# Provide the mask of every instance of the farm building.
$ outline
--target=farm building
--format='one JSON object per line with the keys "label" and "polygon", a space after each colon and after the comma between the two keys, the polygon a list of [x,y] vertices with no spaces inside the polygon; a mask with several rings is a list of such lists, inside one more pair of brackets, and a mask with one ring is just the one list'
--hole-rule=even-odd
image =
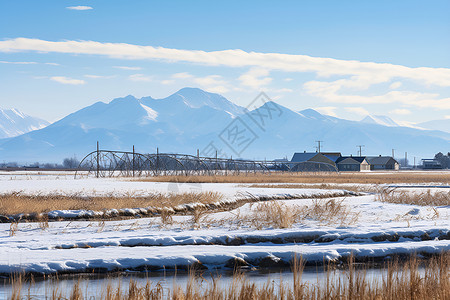
{"label": "farm building", "polygon": [[297,163],[310,162],[325,163],[333,165],[335,165],[335,161],[332,160],[322,153],[316,152],[305,152],[301,153],[294,153],[293,158],[292,156],[291,162]]}
{"label": "farm building", "polygon": [[442,165],[435,159],[422,159],[423,169],[442,169]]}
{"label": "farm building", "polygon": [[399,164],[393,157],[387,156],[383,156],[379,155],[381,156],[367,157],[367,159],[370,165],[370,169],[373,170],[399,170]]}
{"label": "farm building", "polygon": [[348,156],[342,156],[336,160],[336,164],[339,171],[364,171],[369,170],[371,169],[369,163],[366,159],[366,157]]}
{"label": "farm building", "polygon": [[335,164],[337,160],[342,156],[340,152],[321,152],[321,154],[322,154],[326,157],[331,160],[332,160]]}

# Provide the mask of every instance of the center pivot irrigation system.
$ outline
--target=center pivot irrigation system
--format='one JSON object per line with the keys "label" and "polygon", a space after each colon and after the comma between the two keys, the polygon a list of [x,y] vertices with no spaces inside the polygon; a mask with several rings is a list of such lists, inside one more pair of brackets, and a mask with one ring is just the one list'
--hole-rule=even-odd
{"label": "center pivot irrigation system", "polygon": [[197,150],[197,156],[192,155],[165,153],[142,154],[134,151],[134,145],[132,152],[122,151],[100,150],[97,145],[97,150],[90,153],[82,159],[75,174],[75,178],[81,174],[89,176],[95,175],[97,177],[139,177],[160,176],[181,175],[185,176],[200,175],[229,175],[259,173],[282,172],[338,172],[336,166],[327,163],[317,162],[302,162],[298,163],[286,161],[263,161],[226,158],[214,157],[200,157]]}

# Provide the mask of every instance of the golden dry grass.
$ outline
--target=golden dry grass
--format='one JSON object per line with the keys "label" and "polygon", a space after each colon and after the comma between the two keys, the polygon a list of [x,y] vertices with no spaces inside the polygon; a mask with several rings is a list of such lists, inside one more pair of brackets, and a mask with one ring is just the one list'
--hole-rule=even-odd
{"label": "golden dry grass", "polygon": [[307,220],[316,221],[323,225],[335,225],[340,226],[353,224],[358,220],[359,214],[352,212],[349,207],[343,204],[343,200],[331,199],[316,199],[309,205],[288,205],[283,202],[272,201],[255,204],[251,213],[242,215],[238,213],[231,219],[227,221],[239,227],[250,227],[255,229],[272,228],[289,228],[296,224],[302,223]]}
{"label": "golden dry grass", "polygon": [[[302,277],[304,270],[302,261],[293,261],[292,284],[287,284],[280,280],[268,280],[262,287],[248,280],[244,274],[238,272],[234,275],[232,283],[228,285],[221,284],[220,277],[207,280],[202,276],[196,277],[192,271],[190,277],[184,289],[175,283],[171,291],[163,289],[160,284],[153,284],[148,280],[146,284],[140,285],[131,279],[127,288],[123,288],[123,284],[113,288],[109,282],[98,295],[93,295],[80,289],[80,281],[75,282],[71,290],[63,292],[56,287],[48,292],[50,299],[88,299],[92,296],[96,299],[115,300],[167,299],[180,300],[207,300],[212,299],[217,300],[234,299],[232,300],[279,299],[291,300],[302,299],[353,299],[366,300],[389,299],[401,300],[450,299],[450,256],[447,252],[421,263],[415,256],[403,263],[396,261],[385,264],[381,272],[381,278],[369,278],[365,270],[357,270],[353,258],[350,257],[349,261],[344,270],[344,277],[339,277],[333,265],[326,266],[326,273],[322,279],[324,283],[320,283],[320,278],[315,282],[302,282]],[[15,276],[12,281],[13,289],[9,298],[15,300],[27,298],[20,293],[26,283],[21,276]],[[65,293],[68,298],[63,298]]]}
{"label": "golden dry grass", "polygon": [[450,172],[423,172],[393,171],[391,172],[377,172],[333,173],[322,172],[318,173],[275,173],[275,172],[264,174],[260,173],[254,174],[248,174],[221,176],[162,176],[134,179],[129,179],[131,180],[157,182],[203,183],[348,183],[371,184],[417,183],[433,183],[450,184]]}
{"label": "golden dry grass", "polygon": [[340,190],[344,189],[349,191],[358,192],[373,192],[378,191],[378,188],[374,186],[369,186],[349,185],[341,186],[338,184],[333,184],[323,183],[321,184],[255,184],[248,186],[251,188],[266,188],[289,189],[328,189],[326,190],[334,189],[338,189]]}
{"label": "golden dry grass", "polygon": [[[144,196],[136,196],[131,194],[126,196],[116,196],[112,195],[89,197],[84,197],[75,195],[69,196],[57,194],[41,195],[27,195],[17,192],[14,193],[0,194],[0,215],[9,215],[21,213],[45,213],[54,210],[92,210],[101,211],[107,209],[113,209],[147,207],[154,207],[158,208],[169,207],[174,207],[178,205],[197,202],[205,204],[215,203],[222,200],[223,195],[216,192],[193,192],[177,194],[165,194],[157,193]],[[46,220],[42,220],[44,227]]]}
{"label": "golden dry grass", "polygon": [[403,191],[398,191],[394,189],[385,189],[378,193],[377,198],[378,201],[399,204],[404,204],[426,206],[450,206],[450,191],[446,192],[442,191],[435,192],[433,193],[429,190],[425,192],[418,193],[414,193]]}

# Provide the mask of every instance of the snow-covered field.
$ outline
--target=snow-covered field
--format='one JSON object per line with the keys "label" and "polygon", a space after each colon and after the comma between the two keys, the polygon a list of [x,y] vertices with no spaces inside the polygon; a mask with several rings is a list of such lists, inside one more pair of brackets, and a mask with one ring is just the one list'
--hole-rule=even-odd
{"label": "snow-covered field", "polygon": [[[21,271],[42,273],[129,270],[161,270],[169,268],[184,268],[193,264],[206,268],[217,268],[232,267],[236,264],[260,267],[281,266],[288,264],[295,254],[301,255],[308,263],[319,263],[324,260],[341,260],[352,253],[359,259],[382,258],[396,254],[432,254],[450,250],[450,206],[435,207],[395,204],[377,202],[374,194],[336,198],[353,217],[352,222],[329,222],[307,217],[296,223],[291,228],[281,229],[267,227],[256,229],[248,224],[236,221],[254,214],[260,207],[256,204],[246,204],[231,211],[210,213],[197,223],[192,216],[174,216],[172,222],[164,222],[158,217],[111,221],[75,221],[49,222],[49,228],[42,228],[39,223],[20,223],[14,235],[10,236],[10,223],[0,224],[0,273],[7,274]],[[86,195],[121,194],[143,195],[156,192],[167,193],[214,191],[223,193],[229,201],[248,192],[254,195],[271,196],[284,194],[310,196],[327,193],[333,194],[337,190],[309,189],[250,188],[250,184],[185,184],[141,182],[124,179],[99,179],[93,178],[73,179],[73,174],[26,174],[2,173],[0,177],[0,193],[19,191],[26,194],[51,193]],[[298,207],[314,205],[314,201],[328,201],[308,199],[275,200],[293,210]],[[403,188],[413,192],[418,188]]]}

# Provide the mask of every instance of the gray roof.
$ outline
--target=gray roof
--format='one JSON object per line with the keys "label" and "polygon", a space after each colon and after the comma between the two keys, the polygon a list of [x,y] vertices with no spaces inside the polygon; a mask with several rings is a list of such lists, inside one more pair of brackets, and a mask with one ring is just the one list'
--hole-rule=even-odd
{"label": "gray roof", "polygon": [[340,157],[336,160],[336,162],[337,164],[347,159],[352,159],[356,162],[360,164],[366,159],[366,157],[350,156],[342,156]]}
{"label": "gray roof", "polygon": [[308,152],[306,153],[294,153],[293,158],[292,156],[291,162],[303,162],[307,161],[311,159],[320,153],[312,152]]}
{"label": "gray roof", "polygon": [[369,164],[374,165],[385,165],[390,163],[393,164],[397,163],[397,161],[391,157],[389,156],[374,156],[372,157],[367,157]]}
{"label": "gray roof", "polygon": [[341,153],[322,153],[324,156],[336,163],[337,160],[341,157]]}

